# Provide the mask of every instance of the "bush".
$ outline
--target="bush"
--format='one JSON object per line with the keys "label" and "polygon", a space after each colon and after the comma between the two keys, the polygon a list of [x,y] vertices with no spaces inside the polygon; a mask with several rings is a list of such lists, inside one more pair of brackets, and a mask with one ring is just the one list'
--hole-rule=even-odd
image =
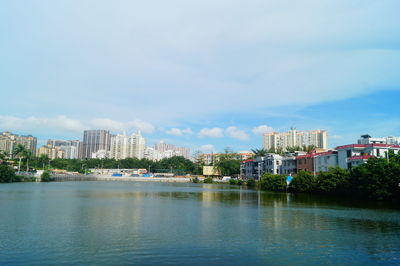
{"label": "bush", "polygon": [[44,171],[41,175],[41,181],[43,182],[47,182],[54,181],[53,177],[52,179],[49,172],[50,171]]}
{"label": "bush", "polygon": [[349,193],[350,179],[350,173],[348,170],[337,167],[331,168],[326,172],[322,172],[317,176],[316,191],[320,193],[335,194],[345,194]]}
{"label": "bush", "polygon": [[15,171],[9,166],[5,164],[0,164],[0,183],[4,183],[15,182],[17,179],[15,173]]}
{"label": "bush", "polygon": [[200,181],[198,177],[196,177],[192,179],[192,182],[195,183],[199,183],[199,181]]}
{"label": "bush", "polygon": [[213,179],[210,177],[208,177],[204,179],[203,183],[213,183]]}
{"label": "bush", "polygon": [[375,158],[370,158],[367,163],[357,166],[351,170],[351,178],[350,180],[353,193],[360,197],[366,197],[379,200],[387,200],[400,199],[400,189],[398,185],[400,182],[400,165],[397,163],[387,163],[385,159]]}
{"label": "bush", "polygon": [[249,179],[248,181],[247,179],[246,185],[250,187],[255,187],[256,185],[256,181],[253,179]]}
{"label": "bush", "polygon": [[244,181],[243,183],[243,180],[238,179],[237,181],[237,185],[243,185]]}
{"label": "bush", "polygon": [[316,178],[312,173],[305,171],[300,171],[297,176],[295,176],[290,184],[290,189],[296,192],[310,192],[315,191],[316,187]]}
{"label": "bush", "polygon": [[238,180],[236,179],[230,179],[229,182],[230,185],[238,185]]}
{"label": "bush", "polygon": [[276,175],[269,173],[264,173],[261,178],[260,183],[260,188],[264,190],[277,191],[285,191],[286,189],[286,177],[282,175]]}

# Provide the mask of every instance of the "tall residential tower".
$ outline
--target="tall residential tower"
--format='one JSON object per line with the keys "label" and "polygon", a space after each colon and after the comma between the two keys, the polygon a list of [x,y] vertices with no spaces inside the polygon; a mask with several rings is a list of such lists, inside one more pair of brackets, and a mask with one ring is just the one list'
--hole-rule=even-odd
{"label": "tall residential tower", "polygon": [[97,152],[100,151],[104,151],[106,152],[110,150],[111,136],[110,132],[106,130],[86,130],[84,131],[83,140],[83,148],[82,157],[83,159],[87,159],[92,158],[92,154]]}
{"label": "tall residential tower", "polygon": [[263,136],[263,145],[264,149],[268,150],[272,148],[277,149],[281,149],[285,151],[288,147],[303,146],[308,146],[313,145],[317,148],[328,149],[328,135],[326,130],[299,131],[293,128],[287,132],[279,132],[265,133]]}

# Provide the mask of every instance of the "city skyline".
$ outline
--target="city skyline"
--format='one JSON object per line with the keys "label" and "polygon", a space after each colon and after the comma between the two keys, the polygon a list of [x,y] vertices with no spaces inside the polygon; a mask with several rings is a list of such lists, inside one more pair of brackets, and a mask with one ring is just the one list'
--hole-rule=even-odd
{"label": "city skyline", "polygon": [[1,90],[5,99],[0,108],[0,131],[10,130],[18,134],[34,134],[42,144],[48,138],[77,139],[84,129],[102,129],[130,134],[140,129],[152,145],[162,140],[196,150],[219,151],[228,146],[237,151],[263,147],[260,133],[267,131],[286,131],[293,126],[299,130],[324,129],[330,133],[330,147],[353,142],[361,133],[376,136],[400,136],[399,112],[396,107],[400,94],[400,78],[397,73],[400,65],[398,11],[400,4],[396,1],[331,2],[309,1],[286,4],[280,1],[256,1],[252,3],[237,1],[204,1],[200,4],[178,1],[171,3],[159,3],[156,9],[150,3],[134,3],[127,0],[112,4],[106,1],[87,2],[77,5],[72,1],[25,1],[23,6],[7,0],[0,7],[0,25],[9,25],[2,28],[0,51],[2,62],[0,69]]}

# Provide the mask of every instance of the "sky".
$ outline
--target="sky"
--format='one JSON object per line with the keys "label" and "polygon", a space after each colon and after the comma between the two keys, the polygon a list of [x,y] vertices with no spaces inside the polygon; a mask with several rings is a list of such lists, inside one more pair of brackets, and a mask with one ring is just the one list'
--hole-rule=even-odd
{"label": "sky", "polygon": [[141,131],[151,145],[161,140],[205,152],[217,152],[229,147],[238,152],[262,147],[262,133],[273,131],[288,131],[292,126],[300,130],[328,129],[330,147],[353,143],[364,133],[375,137],[400,136],[400,111],[398,105],[400,98],[400,1],[338,0],[302,0],[296,1],[274,0],[193,0],[145,1],[123,0],[112,1],[96,0],[1,0],[0,5],[0,131],[11,131],[18,134],[33,134],[42,144],[48,139],[82,139],[84,129],[108,129],[114,133]]}

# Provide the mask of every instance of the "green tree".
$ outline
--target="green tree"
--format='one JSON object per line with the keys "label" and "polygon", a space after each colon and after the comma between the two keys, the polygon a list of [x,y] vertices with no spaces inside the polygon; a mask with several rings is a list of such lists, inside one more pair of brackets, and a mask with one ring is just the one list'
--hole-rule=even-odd
{"label": "green tree", "polygon": [[333,168],[329,168],[329,170],[325,172],[322,172],[317,176],[316,191],[320,193],[337,194],[348,194],[350,187],[350,173],[348,170],[338,167]]}
{"label": "green tree", "polygon": [[250,187],[255,187],[257,184],[255,180],[253,179],[248,179],[246,183],[247,186]]}
{"label": "green tree", "polygon": [[18,158],[19,159],[18,166],[18,172],[20,172],[21,168],[21,164],[23,159],[29,157],[30,155],[30,151],[23,146],[24,145],[18,144],[17,144],[13,151],[12,157],[14,158]]}
{"label": "green tree", "polygon": [[263,190],[276,191],[285,191],[286,189],[286,177],[283,175],[275,175],[271,173],[264,173],[259,181],[260,187]]}
{"label": "green tree", "polygon": [[219,172],[224,176],[231,176],[238,175],[240,172],[240,162],[237,158],[236,154],[220,154],[218,160],[214,165]]}
{"label": "green tree", "polygon": [[254,149],[250,150],[254,153],[254,157],[262,157],[268,154],[268,151],[263,148],[261,149]]}
{"label": "green tree", "polygon": [[5,163],[1,163],[0,166],[0,183],[7,183],[16,181],[17,177],[16,179],[15,171],[9,166]]}
{"label": "green tree", "polygon": [[388,163],[386,159],[372,157],[366,163],[358,166],[351,170],[351,185],[354,193],[360,196],[371,198],[371,199],[384,200],[395,198],[399,198],[399,191],[398,184],[400,181],[400,165],[392,161]]}
{"label": "green tree", "polygon": [[213,183],[213,179],[210,177],[208,177],[204,179],[203,183]]}
{"label": "green tree", "polygon": [[47,171],[44,171],[41,175],[41,181],[44,182],[49,182],[54,180],[55,179],[51,178],[49,171],[45,170]]}
{"label": "green tree", "polygon": [[315,190],[316,184],[316,178],[314,175],[307,171],[300,171],[293,179],[290,184],[290,188],[292,191],[299,192],[312,192]]}

